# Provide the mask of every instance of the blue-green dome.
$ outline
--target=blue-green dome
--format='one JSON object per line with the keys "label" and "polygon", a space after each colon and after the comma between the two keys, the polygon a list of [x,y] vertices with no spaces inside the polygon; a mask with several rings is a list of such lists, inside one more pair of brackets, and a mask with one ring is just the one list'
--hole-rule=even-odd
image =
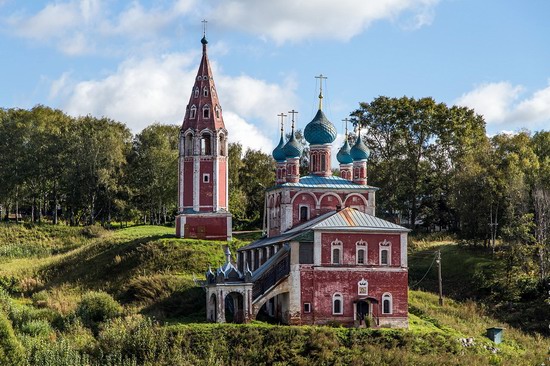
{"label": "blue-green dome", "polygon": [[322,144],[328,144],[332,143],[335,139],[337,135],[337,131],[333,124],[329,121],[320,108],[317,113],[311,122],[307,124],[304,130],[304,136],[307,141],[308,142],[313,145]]}
{"label": "blue-green dome", "polygon": [[281,137],[279,143],[275,149],[273,151],[272,155],[276,162],[284,162],[286,159],[286,153],[284,149],[284,143],[283,134],[281,134]]}
{"label": "blue-green dome", "polygon": [[295,136],[294,131],[293,131],[289,140],[284,146],[283,148],[286,155],[286,158],[297,158],[301,157],[302,149],[302,148],[301,144],[297,141]]}
{"label": "blue-green dome", "polygon": [[368,148],[364,143],[360,135],[359,135],[356,142],[353,147],[352,147],[350,152],[353,159],[355,161],[367,160],[369,158],[370,152]]}
{"label": "blue-green dome", "polygon": [[337,159],[340,164],[350,164],[354,161],[350,153],[351,148],[350,147],[347,137],[346,136],[344,145],[341,147],[337,154]]}

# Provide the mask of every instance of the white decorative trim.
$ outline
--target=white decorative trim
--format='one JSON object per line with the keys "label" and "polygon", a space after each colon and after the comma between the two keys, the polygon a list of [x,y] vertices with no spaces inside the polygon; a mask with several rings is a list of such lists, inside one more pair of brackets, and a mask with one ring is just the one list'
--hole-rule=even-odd
{"label": "white decorative trim", "polygon": [[[382,305],[381,313],[385,315],[389,315],[393,314],[393,299],[391,293],[384,293],[382,296],[381,306]],[[388,300],[389,302],[389,312],[385,312],[384,309],[384,301],[385,301]]]}
{"label": "white decorative trim", "polygon": [[[342,241],[341,241],[336,238],[335,240],[331,242],[331,264],[335,264],[342,265],[343,263],[343,245]],[[339,253],[338,259],[339,259],[338,263],[335,263],[334,253],[336,249],[340,252]]]}
{"label": "white decorative trim", "polygon": [[[344,311],[344,301],[343,297],[341,293],[334,293],[332,297],[332,314],[335,315],[343,315]],[[335,309],[335,301],[338,300],[340,301],[340,307],[339,312],[336,312]]]}
{"label": "white decorative trim", "polygon": [[358,282],[358,295],[364,296],[368,296],[368,281],[363,278]]}
{"label": "white decorative trim", "polygon": [[[379,244],[379,264],[382,265],[387,266],[391,266],[392,261],[391,260],[391,242],[385,239],[381,242]],[[387,263],[382,263],[382,255],[383,251],[387,251]]]}
{"label": "white decorative trim", "polygon": [[[359,265],[364,265],[368,264],[368,243],[365,241],[361,239],[355,243],[356,245],[356,264]],[[359,251],[363,249],[363,263],[359,263]]]}
{"label": "white decorative trim", "polygon": [[407,244],[408,246],[407,239],[407,233],[402,233],[400,236],[400,248],[401,254],[400,252],[401,258],[401,266],[404,267],[408,267],[407,250]]}

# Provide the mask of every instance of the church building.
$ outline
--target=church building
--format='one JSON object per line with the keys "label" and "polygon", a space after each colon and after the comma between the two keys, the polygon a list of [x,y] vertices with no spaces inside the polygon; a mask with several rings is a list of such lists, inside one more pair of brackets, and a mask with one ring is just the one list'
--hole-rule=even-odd
{"label": "church building", "polygon": [[202,57],[186,110],[179,138],[178,211],[176,218],[176,237],[218,240],[232,240],[232,218],[228,208],[228,144],[227,139],[228,133],[225,127],[221,109],[207,53],[207,41],[205,36],[201,39],[202,47]]}
{"label": "church building", "polygon": [[[323,112],[322,75],[318,111],[304,129],[304,136],[309,145],[309,175],[301,176],[299,162],[303,149],[295,134],[295,111],[291,111],[292,128],[290,138],[285,142],[284,121],[285,114],[281,114],[280,142],[272,153],[276,164],[276,183],[265,192],[265,237],[236,250],[235,256],[225,248],[225,264],[214,270],[210,268],[206,273],[207,319],[214,322],[248,322],[260,315],[287,324],[313,324],[340,323],[347,326],[408,327],[408,299],[407,228],[375,217],[376,188],[367,184],[367,166],[369,150],[362,140],[360,130],[352,143],[346,138],[337,155],[341,176],[333,176],[331,166],[331,149],[337,135],[336,129]],[[207,40],[202,38],[203,54],[182,127],[180,141],[179,214],[177,218],[177,235],[183,237],[231,239],[231,216],[228,211],[227,148],[227,134],[206,53]]]}

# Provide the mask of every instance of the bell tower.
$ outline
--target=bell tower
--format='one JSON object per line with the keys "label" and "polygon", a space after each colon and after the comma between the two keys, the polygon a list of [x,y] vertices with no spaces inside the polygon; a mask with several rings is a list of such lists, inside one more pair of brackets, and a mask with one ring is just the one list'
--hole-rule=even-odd
{"label": "bell tower", "polygon": [[228,132],[225,127],[221,109],[207,53],[206,21],[202,21],[205,25],[205,31],[202,40],[202,57],[186,110],[179,138],[178,212],[176,219],[176,236],[180,237],[219,240],[230,240],[232,236],[232,219],[228,209],[228,144],[227,140]]}

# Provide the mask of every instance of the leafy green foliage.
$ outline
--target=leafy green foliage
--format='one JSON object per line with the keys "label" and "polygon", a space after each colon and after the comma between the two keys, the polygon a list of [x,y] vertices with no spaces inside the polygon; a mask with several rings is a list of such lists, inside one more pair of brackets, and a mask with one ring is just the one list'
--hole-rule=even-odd
{"label": "leafy green foliage", "polygon": [[15,365],[13,366],[21,365],[23,360],[24,350],[14,333],[13,329],[11,325],[4,312],[0,308],[0,364],[5,365]]}
{"label": "leafy green foliage", "polygon": [[108,294],[103,292],[91,292],[83,296],[83,297],[76,309],[76,315],[82,320],[83,324],[95,330],[98,329],[99,324],[113,318],[120,316],[123,310],[121,305]]}

